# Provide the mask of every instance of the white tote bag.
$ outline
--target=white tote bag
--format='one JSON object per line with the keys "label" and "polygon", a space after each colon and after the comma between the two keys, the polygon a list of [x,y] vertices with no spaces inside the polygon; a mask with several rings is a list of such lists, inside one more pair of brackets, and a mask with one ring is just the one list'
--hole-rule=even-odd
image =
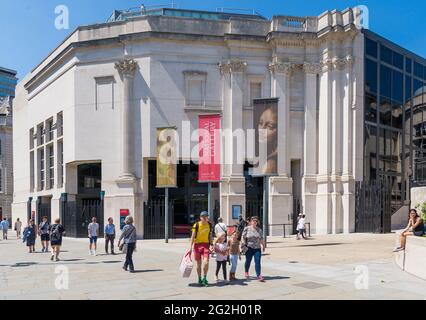
{"label": "white tote bag", "polygon": [[185,254],[185,255],[182,259],[180,266],[180,268],[179,268],[183,278],[189,278],[191,274],[193,267],[193,263],[191,257],[191,253],[189,252]]}

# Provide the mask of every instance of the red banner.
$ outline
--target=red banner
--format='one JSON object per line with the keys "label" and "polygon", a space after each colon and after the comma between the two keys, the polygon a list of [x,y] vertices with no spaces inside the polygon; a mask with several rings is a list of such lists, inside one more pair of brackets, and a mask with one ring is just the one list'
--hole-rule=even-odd
{"label": "red banner", "polygon": [[220,115],[199,115],[199,120],[199,182],[217,182],[221,180],[220,163],[220,135],[221,119]]}

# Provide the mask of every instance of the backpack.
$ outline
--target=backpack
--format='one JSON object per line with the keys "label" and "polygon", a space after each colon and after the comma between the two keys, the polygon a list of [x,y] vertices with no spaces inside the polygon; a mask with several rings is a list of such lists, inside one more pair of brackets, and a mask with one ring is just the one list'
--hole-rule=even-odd
{"label": "backpack", "polygon": [[[213,230],[212,223],[211,225],[210,220],[208,223],[210,231],[209,229],[209,237],[208,235],[209,242],[211,241],[211,237]],[[198,238],[197,237],[198,232],[199,228],[199,223],[201,222],[197,222],[195,226],[195,234],[194,239]]]}
{"label": "backpack", "polygon": [[61,234],[59,229],[59,224],[58,224],[54,226],[52,226],[51,236],[51,240],[54,241],[59,241],[61,238]]}

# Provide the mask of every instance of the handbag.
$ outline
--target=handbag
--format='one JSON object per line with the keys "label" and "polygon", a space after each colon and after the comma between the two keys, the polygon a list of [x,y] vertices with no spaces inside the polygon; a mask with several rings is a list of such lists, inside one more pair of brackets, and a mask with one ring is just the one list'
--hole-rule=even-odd
{"label": "handbag", "polygon": [[181,261],[180,267],[179,268],[183,278],[189,278],[191,274],[193,268],[193,264],[191,256],[191,252],[189,252],[185,254]]}

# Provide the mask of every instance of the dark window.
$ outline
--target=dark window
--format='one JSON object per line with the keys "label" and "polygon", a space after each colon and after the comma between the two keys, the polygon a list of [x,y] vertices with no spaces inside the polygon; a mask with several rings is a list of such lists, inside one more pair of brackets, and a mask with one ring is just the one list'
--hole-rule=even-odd
{"label": "dark window", "polygon": [[377,98],[375,95],[367,94],[366,93],[365,112],[365,120],[367,121],[376,122],[377,116]]}
{"label": "dark window", "polygon": [[423,79],[426,80],[426,67],[425,65],[423,75]]}
{"label": "dark window", "polygon": [[377,71],[377,63],[371,60],[367,59],[366,62],[366,90],[369,92],[373,93],[377,93],[378,86]]}
{"label": "dark window", "polygon": [[372,40],[367,38],[366,41],[366,51],[367,55],[371,56],[375,58],[377,58],[378,54],[377,55],[378,46],[377,42],[376,42]]}
{"label": "dark window", "polygon": [[402,73],[395,71],[393,71],[392,76],[392,99],[396,101],[401,102],[403,101],[403,91],[404,87],[403,82],[403,77]]}
{"label": "dark window", "polygon": [[414,82],[414,87],[413,91],[414,91],[413,97],[415,98],[420,95],[422,94],[422,89],[424,85],[423,84],[421,81],[415,79]]}
{"label": "dark window", "polygon": [[376,179],[377,173],[376,159],[377,155],[376,148],[377,134],[377,130],[375,126],[366,125],[365,138],[364,144],[365,156],[364,160],[365,166],[364,164],[365,172],[365,177],[367,181]]}
{"label": "dark window", "polygon": [[403,129],[403,110],[402,105],[398,102],[394,102],[392,105],[392,117],[391,124],[392,122],[392,127],[399,129]]}
{"label": "dark window", "polygon": [[392,126],[392,104],[390,100],[385,97],[382,97],[380,103],[380,123],[384,125],[391,126]]}
{"label": "dark window", "polygon": [[414,75],[420,78],[423,78],[423,66],[420,64],[416,62],[414,62]]}
{"label": "dark window", "polygon": [[407,76],[405,78],[405,99],[406,103],[409,103],[411,101],[412,97],[412,78]]}
{"label": "dark window", "polygon": [[412,60],[408,58],[406,58],[406,72],[411,74],[412,72]]}
{"label": "dark window", "polygon": [[385,62],[389,64],[392,64],[393,60],[393,54],[392,50],[388,48],[385,46],[381,45],[381,59],[384,63]]}
{"label": "dark window", "polygon": [[380,95],[389,98],[391,98],[392,92],[392,71],[391,69],[387,67],[382,65],[380,68]]}
{"label": "dark window", "polygon": [[401,69],[405,68],[404,67],[404,59],[403,55],[399,54],[395,52],[393,52],[393,65],[398,68]]}

